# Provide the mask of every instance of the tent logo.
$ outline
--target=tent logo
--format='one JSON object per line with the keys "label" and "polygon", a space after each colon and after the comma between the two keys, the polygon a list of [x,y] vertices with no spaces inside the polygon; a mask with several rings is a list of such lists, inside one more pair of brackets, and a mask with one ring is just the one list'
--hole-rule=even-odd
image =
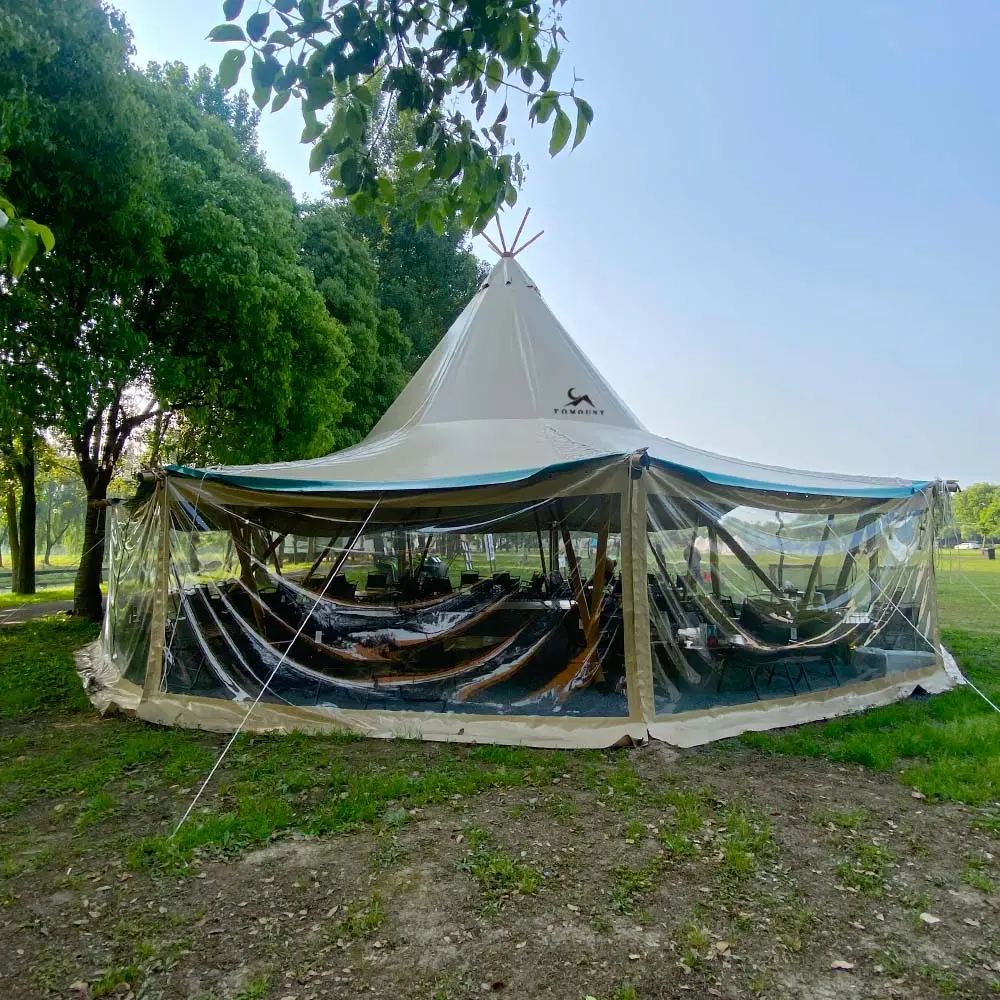
{"label": "tent logo", "polygon": [[568,403],[553,409],[554,415],[583,416],[594,416],[603,415],[604,410],[596,407],[589,395],[585,393],[577,394],[574,388],[570,387],[567,393]]}

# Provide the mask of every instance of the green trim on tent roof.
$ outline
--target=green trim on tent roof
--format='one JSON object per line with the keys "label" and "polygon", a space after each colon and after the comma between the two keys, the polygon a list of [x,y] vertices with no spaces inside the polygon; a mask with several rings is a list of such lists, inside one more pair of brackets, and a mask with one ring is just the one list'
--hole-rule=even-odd
{"label": "green trim on tent roof", "polygon": [[[554,473],[595,462],[627,457],[627,452],[610,454],[534,468],[421,480],[369,482],[326,480],[307,480],[256,476],[171,465],[164,468],[168,473],[194,479],[213,481],[250,489],[278,492],[301,493],[322,493],[412,491],[465,488],[512,483],[528,479],[543,473]],[[808,487],[714,473],[661,459],[650,457],[660,466],[699,476],[714,484],[772,493],[876,499],[896,499],[909,497],[925,490],[933,481],[914,481],[892,486],[834,488],[822,486]]]}

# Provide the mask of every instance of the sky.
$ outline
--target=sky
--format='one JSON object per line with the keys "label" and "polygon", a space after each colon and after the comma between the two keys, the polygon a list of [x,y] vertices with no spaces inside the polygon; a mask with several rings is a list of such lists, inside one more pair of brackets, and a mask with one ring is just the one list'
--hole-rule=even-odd
{"label": "sky", "polygon": [[[1000,8],[994,0],[808,3],[792,0],[569,0],[563,11],[567,44],[561,66],[583,78],[577,89],[593,105],[596,117],[585,142],[572,153],[549,158],[546,131],[530,128],[523,107],[512,102],[508,129],[529,164],[527,181],[504,229],[510,234],[530,205],[528,232],[545,234],[519,258],[564,326],[651,431],[701,448],[766,463],[847,473],[1000,482],[1000,404],[995,383],[1000,364]],[[216,67],[226,47],[203,40],[221,18],[221,0],[116,0],[134,29],[137,62],[174,59]],[[269,165],[287,177],[300,196],[322,190],[298,138],[302,122],[292,102],[281,113],[264,115],[259,134]],[[496,256],[479,238],[475,250],[488,261]]]}

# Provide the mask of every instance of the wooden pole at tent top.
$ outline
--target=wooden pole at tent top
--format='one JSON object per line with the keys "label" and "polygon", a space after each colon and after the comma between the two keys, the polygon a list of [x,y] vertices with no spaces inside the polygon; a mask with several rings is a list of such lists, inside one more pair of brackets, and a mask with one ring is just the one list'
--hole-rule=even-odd
{"label": "wooden pole at tent top", "polygon": [[509,252],[506,243],[499,216],[496,216],[495,220],[502,248],[505,256]]}

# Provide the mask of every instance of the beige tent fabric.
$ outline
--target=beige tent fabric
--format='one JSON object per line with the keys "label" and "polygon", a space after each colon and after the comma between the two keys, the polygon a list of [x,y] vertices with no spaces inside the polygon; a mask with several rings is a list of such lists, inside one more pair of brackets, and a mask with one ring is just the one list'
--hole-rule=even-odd
{"label": "beige tent fabric", "polygon": [[531,278],[512,257],[501,257],[485,283],[366,439],[354,447],[313,460],[196,470],[174,470],[197,479],[207,476],[261,489],[395,489],[511,482],[569,463],[647,451],[651,458],[737,488],[782,489],[830,494],[881,491],[896,495],[918,485],[902,479],[832,475],[745,462],[684,445],[648,431],[586,357],[548,307]]}

